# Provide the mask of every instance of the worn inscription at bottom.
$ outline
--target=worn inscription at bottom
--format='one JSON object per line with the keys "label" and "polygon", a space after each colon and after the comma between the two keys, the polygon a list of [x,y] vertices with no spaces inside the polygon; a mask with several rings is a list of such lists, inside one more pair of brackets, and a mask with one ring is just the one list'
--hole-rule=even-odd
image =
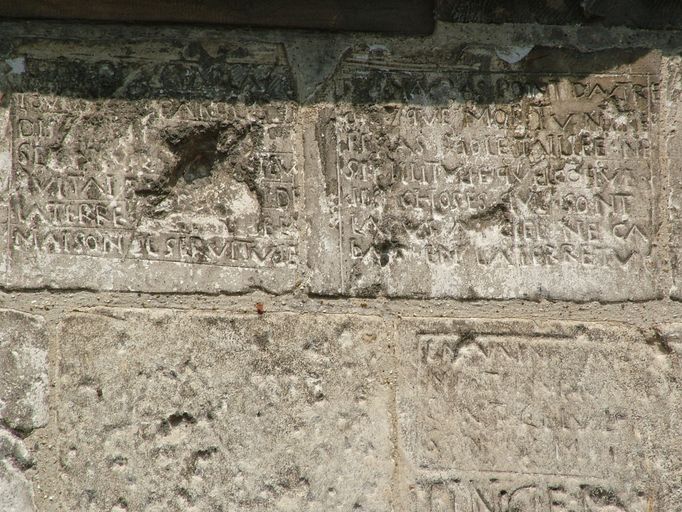
{"label": "worn inscription at bottom", "polygon": [[681,476],[669,467],[667,462],[681,453],[674,434],[682,427],[679,356],[665,347],[653,346],[638,331],[572,324],[540,324],[511,321],[431,322],[412,323],[413,329],[401,342],[405,373],[399,396],[402,441],[408,454],[411,476],[418,484],[413,497],[416,510],[510,512],[516,510],[539,512],[560,511],[584,512],[605,510],[643,512],[674,509],[675,498],[672,489]]}

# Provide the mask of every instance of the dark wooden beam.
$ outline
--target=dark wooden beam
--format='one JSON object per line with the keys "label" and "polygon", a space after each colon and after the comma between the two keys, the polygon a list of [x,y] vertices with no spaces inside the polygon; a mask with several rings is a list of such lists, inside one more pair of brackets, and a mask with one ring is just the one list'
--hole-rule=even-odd
{"label": "dark wooden beam", "polygon": [[205,23],[250,26],[319,29],[341,31],[371,31],[413,34],[426,34],[432,32],[434,25],[434,0],[0,0],[0,17],[69,19],[138,22]]}

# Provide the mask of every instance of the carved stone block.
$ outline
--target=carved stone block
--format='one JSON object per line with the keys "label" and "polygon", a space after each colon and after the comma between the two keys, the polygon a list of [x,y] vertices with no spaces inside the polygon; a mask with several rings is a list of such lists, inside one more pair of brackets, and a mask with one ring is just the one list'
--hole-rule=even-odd
{"label": "carved stone block", "polygon": [[676,434],[682,426],[681,350],[674,350],[661,336],[649,336],[635,329],[593,324],[507,320],[414,320],[402,325],[398,404],[401,440],[408,468],[401,490],[414,511],[451,511],[466,510],[509,511],[674,510],[679,505],[678,484],[681,473],[682,448]]}
{"label": "carved stone block", "polygon": [[316,172],[316,162],[307,162],[307,179],[324,183],[325,197],[312,196],[310,206],[317,211],[320,241],[310,252],[311,268],[324,269],[313,276],[313,289],[318,293],[461,298],[552,298],[574,300],[603,300],[648,299],[656,296],[656,197],[654,182],[658,174],[659,56],[645,51],[600,52],[589,54],[536,47],[505,52],[474,48],[418,50],[396,54],[383,47],[357,48],[342,61],[325,95],[335,103],[320,114],[316,132],[322,171]]}
{"label": "carved stone block", "polygon": [[[26,91],[7,95],[6,123],[11,145],[10,166],[3,166],[7,200],[1,214],[6,282],[13,287],[91,288],[104,290],[239,292],[258,287],[277,293],[293,288],[299,257],[297,224],[300,180],[300,145],[295,106],[290,100],[291,80],[280,45],[216,46],[189,44],[179,50],[166,47],[156,48],[157,56],[145,59],[139,46],[129,47],[130,59],[112,55],[111,45],[99,49],[98,61],[71,57],[61,64],[45,55],[46,48],[37,44],[27,49],[23,75],[13,89]],[[71,81],[81,68],[81,76],[94,79],[96,87]],[[70,79],[60,80],[58,65],[67,68]]]}

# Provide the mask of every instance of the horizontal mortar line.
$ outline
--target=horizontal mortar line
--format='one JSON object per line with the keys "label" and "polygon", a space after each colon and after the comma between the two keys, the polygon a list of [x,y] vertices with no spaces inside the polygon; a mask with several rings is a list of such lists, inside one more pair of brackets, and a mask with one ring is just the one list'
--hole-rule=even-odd
{"label": "horizontal mortar line", "polygon": [[602,476],[594,475],[571,473],[534,472],[530,471],[500,470],[492,469],[472,469],[454,468],[440,472],[437,470],[421,469],[420,471],[425,478],[440,478],[444,477],[449,478],[454,478],[453,472],[505,474],[535,476],[561,477],[576,478],[603,479],[606,477]]}

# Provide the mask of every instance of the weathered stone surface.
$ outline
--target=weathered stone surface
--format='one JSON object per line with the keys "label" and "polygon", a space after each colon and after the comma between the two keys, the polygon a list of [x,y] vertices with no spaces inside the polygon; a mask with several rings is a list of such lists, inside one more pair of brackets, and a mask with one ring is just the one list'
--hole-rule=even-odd
{"label": "weathered stone surface", "polygon": [[45,425],[48,420],[48,370],[47,366],[48,344],[43,321],[37,317],[12,311],[0,310],[0,425],[23,432],[29,432],[34,429]]}
{"label": "weathered stone surface", "polygon": [[[93,48],[91,59],[80,55],[58,58],[53,54],[63,48],[32,43],[20,48],[23,73],[6,77],[12,150],[10,173],[2,178],[8,182],[3,244],[7,246],[6,281],[9,286],[177,291],[240,292],[256,287],[279,293],[293,287],[299,258],[297,225],[300,144],[294,104],[290,101],[293,87],[281,46],[254,43],[246,45],[155,45],[123,47],[124,60],[111,44]],[[7,171],[7,157],[0,160]]]}
{"label": "weathered stone surface", "polygon": [[159,511],[670,512],[682,510],[682,337],[681,318],[680,287],[682,195],[680,34],[567,27],[478,27],[444,24],[429,38],[120,26],[0,23],[0,306],[43,314],[43,318],[0,309],[0,511]]}
{"label": "weathered stone surface", "polygon": [[320,114],[317,131],[321,172],[316,161],[306,160],[306,178],[313,188],[325,183],[326,195],[310,194],[320,238],[310,251],[314,291],[335,294],[479,298],[546,297],[575,300],[607,300],[648,299],[656,296],[656,260],[652,253],[657,233],[653,218],[657,197],[653,182],[658,173],[659,56],[645,51],[600,52],[587,54],[540,48],[503,52],[476,48],[419,50],[393,54],[385,47],[357,48],[343,60],[326,94],[335,104]]}
{"label": "weathered stone surface", "polygon": [[677,434],[682,426],[681,350],[674,350],[661,335],[649,337],[634,329],[603,325],[509,320],[418,320],[402,323],[398,408],[401,441],[407,464],[401,489],[414,511],[456,511],[461,510],[520,511],[627,511],[678,510],[682,505],[679,484],[682,473],[682,444]]}
{"label": "weathered stone surface", "polygon": [[7,462],[0,459],[0,504],[2,510],[10,512],[33,512],[35,509],[33,498],[33,492],[30,484],[23,474]]}
{"label": "weathered stone surface", "polygon": [[366,317],[362,322],[346,316],[320,316],[265,313],[264,317],[167,312],[146,313],[104,310],[99,314],[71,314],[60,326],[59,433],[58,440],[62,467],[60,510],[111,510],[115,505],[127,510],[170,511],[200,510],[251,511],[391,510],[389,488],[393,468],[388,415],[389,403],[387,341],[382,321]]}
{"label": "weathered stone surface", "polygon": [[33,461],[22,441],[7,431],[0,430],[0,509],[15,512],[31,512],[35,510],[32,485],[26,477],[23,472],[32,466]]}
{"label": "weathered stone surface", "polygon": [[24,444],[14,433],[27,434],[37,428],[45,426],[48,420],[48,382],[47,353],[48,345],[44,322],[39,318],[34,316],[12,311],[0,310],[0,510],[15,512],[30,512],[34,510],[32,485],[23,473],[32,465],[33,461]]}
{"label": "weathered stone surface", "polygon": [[665,59],[665,89],[664,106],[665,132],[661,135],[662,147],[662,162],[668,174],[668,182],[664,184],[669,191],[667,198],[667,213],[670,224],[669,242],[672,274],[672,283],[671,296],[676,299],[682,298],[682,135],[678,127],[682,121],[682,109],[679,105],[682,101],[682,57],[675,55]]}

